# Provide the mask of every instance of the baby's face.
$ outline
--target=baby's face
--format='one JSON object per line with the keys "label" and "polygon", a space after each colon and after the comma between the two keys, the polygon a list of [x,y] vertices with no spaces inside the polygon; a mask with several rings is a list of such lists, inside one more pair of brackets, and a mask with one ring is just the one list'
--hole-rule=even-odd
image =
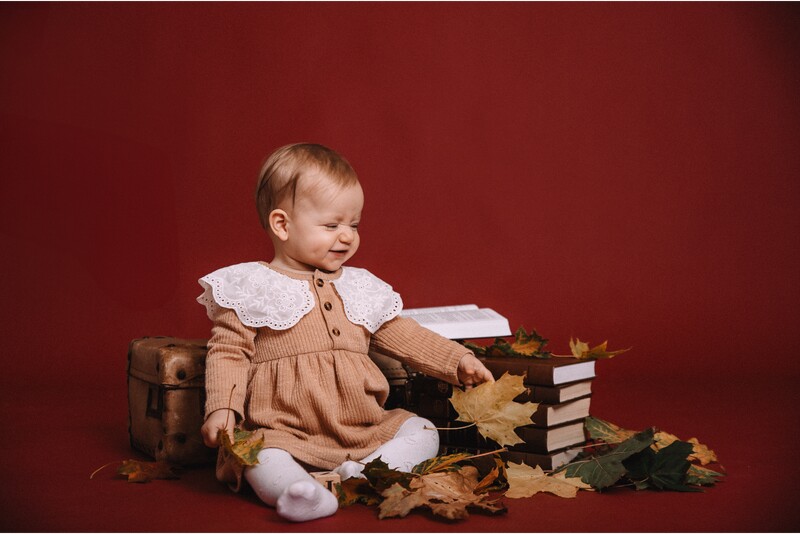
{"label": "baby's face", "polygon": [[359,184],[343,187],[334,183],[321,172],[303,177],[299,183],[294,205],[285,211],[289,212],[288,237],[281,245],[283,257],[292,267],[303,270],[311,270],[318,269],[330,272],[336,271],[355,254],[360,243],[358,229],[364,202],[364,194]]}

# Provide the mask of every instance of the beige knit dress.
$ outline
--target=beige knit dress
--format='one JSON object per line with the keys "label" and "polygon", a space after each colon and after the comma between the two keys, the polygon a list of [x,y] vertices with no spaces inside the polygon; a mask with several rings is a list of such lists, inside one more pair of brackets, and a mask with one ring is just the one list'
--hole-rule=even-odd
{"label": "beige knit dress", "polygon": [[[393,357],[419,371],[456,384],[458,362],[469,350],[398,315],[403,303],[387,284],[361,269],[345,267],[333,273],[320,271],[305,273],[280,269],[261,262],[223,268],[199,280],[207,291],[197,299],[205,304],[213,325],[206,365],[206,415],[229,406],[245,428],[255,430],[264,440],[264,446],[284,449],[297,460],[317,468],[332,469],[348,459],[361,459],[392,438],[411,413],[401,409],[383,410],[389,391],[388,381],[367,353],[373,352]],[[241,471],[219,462],[218,477],[238,488],[241,483]],[[247,310],[267,311],[280,306],[286,313],[279,319],[265,320],[274,327],[246,325],[264,323]],[[382,309],[371,308],[358,299],[381,284]],[[220,282],[215,273],[247,266],[236,282]],[[344,292],[343,269],[362,276]],[[248,292],[226,290],[225,285],[249,284]],[[292,298],[294,289],[304,292],[305,297]],[[368,296],[366,303],[381,301]]]}

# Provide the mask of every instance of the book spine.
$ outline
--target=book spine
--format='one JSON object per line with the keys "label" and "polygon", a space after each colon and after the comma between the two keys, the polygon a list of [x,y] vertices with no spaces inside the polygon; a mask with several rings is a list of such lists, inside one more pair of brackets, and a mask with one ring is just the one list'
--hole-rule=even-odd
{"label": "book spine", "polygon": [[509,358],[500,359],[486,358],[480,358],[482,362],[493,375],[495,379],[499,379],[506,372],[517,375],[525,375],[524,383],[528,385],[554,386],[553,371],[553,366],[549,365],[537,365],[522,358],[517,359]]}

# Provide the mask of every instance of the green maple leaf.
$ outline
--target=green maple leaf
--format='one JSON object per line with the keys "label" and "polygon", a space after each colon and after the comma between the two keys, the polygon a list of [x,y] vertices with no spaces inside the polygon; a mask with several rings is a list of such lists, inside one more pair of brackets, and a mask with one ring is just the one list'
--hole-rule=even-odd
{"label": "green maple leaf", "polygon": [[390,467],[379,457],[366,464],[362,472],[373,489],[379,493],[381,493],[396,483],[406,489],[410,489],[410,482],[417,475],[398,471]]}
{"label": "green maple leaf", "polygon": [[654,441],[654,429],[650,428],[636,434],[622,442],[616,447],[598,455],[586,459],[573,462],[555,472],[565,472],[567,477],[580,477],[582,481],[599,490],[609,487],[616,483],[627,471],[622,461],[650,447]]}
{"label": "green maple leaf", "polygon": [[687,471],[686,483],[690,485],[707,486],[716,484],[719,478],[725,476],[724,474],[707,468],[692,464]]}
{"label": "green maple leaf", "polygon": [[628,471],[627,475],[636,485],[637,489],[652,488],[663,490],[690,492],[699,490],[686,485],[687,472],[691,464],[686,458],[692,453],[693,445],[687,442],[675,441],[670,445],[661,449],[657,453],[649,447],[623,461],[623,465]]}

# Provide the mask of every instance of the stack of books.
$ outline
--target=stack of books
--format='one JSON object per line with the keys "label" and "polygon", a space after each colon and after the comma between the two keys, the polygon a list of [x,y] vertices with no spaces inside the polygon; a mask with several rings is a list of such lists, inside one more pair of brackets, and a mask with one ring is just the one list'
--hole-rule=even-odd
{"label": "stack of books", "polygon": [[[515,432],[525,443],[505,447],[509,450],[502,455],[508,460],[552,470],[574,459],[585,443],[584,419],[589,415],[592,383],[595,376],[595,362],[555,357],[549,359],[502,357],[481,359],[497,380],[506,372],[517,375],[525,375],[524,383],[528,390],[517,397],[516,402],[534,402],[540,405],[532,416],[530,424],[518,427]],[[420,416],[430,419],[437,427],[445,429],[440,434],[443,454],[466,451],[481,453],[501,449],[500,445],[482,437],[474,426],[462,429],[467,423],[456,421],[458,414],[449,401],[453,386],[442,381],[421,375],[411,377],[408,409]]]}
{"label": "stack of books", "polygon": [[[563,357],[552,357],[547,359],[515,357],[489,357],[481,359],[497,380],[505,373],[525,376],[524,384],[528,390],[516,398],[517,402],[534,402],[540,405],[531,418],[531,423],[517,428],[516,432],[525,443],[506,447],[508,451],[502,455],[508,461],[521,462],[547,470],[552,470],[574,459],[585,443],[584,419],[589,415],[593,380],[595,376],[595,362]],[[432,421],[437,427],[447,429],[440,432],[441,454],[466,451],[478,453],[501,449],[499,445],[482,437],[474,426],[461,429],[467,424],[456,420],[458,414],[449,402],[453,386],[442,381],[419,374],[409,372],[403,388],[402,401],[398,395],[396,404]],[[418,321],[422,325],[448,338],[461,340],[507,336],[511,334],[507,319],[490,309],[467,305],[407,310],[402,314]]]}

